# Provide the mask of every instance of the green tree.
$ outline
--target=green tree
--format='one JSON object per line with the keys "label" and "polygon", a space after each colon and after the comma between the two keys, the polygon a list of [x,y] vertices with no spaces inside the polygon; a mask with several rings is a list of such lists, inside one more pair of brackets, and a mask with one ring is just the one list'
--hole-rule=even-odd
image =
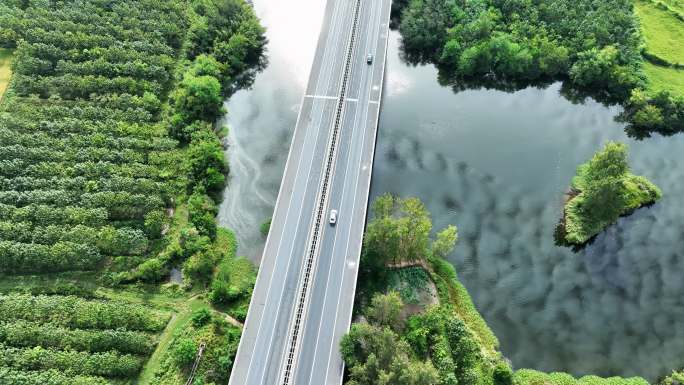
{"label": "green tree", "polygon": [[198,231],[200,235],[204,235],[213,240],[216,238],[217,228],[215,217],[218,212],[218,208],[212,199],[205,194],[201,193],[198,188],[188,199],[188,214],[189,220],[195,227]]}
{"label": "green tree", "polygon": [[372,298],[370,306],[366,308],[365,312],[366,316],[370,322],[376,325],[389,327],[394,330],[398,330],[402,327],[402,322],[400,318],[401,310],[403,309],[404,305],[398,292],[394,291],[386,294],[377,294]]}
{"label": "green tree", "polygon": [[458,234],[456,226],[450,225],[448,227],[438,233],[436,239],[432,243],[432,253],[436,256],[442,258],[446,258],[454,249],[458,239]]}
{"label": "green tree", "polygon": [[218,79],[212,76],[205,75],[201,76],[195,76],[188,72],[184,77],[179,86],[171,95],[175,113],[174,121],[178,124],[188,124],[197,120],[212,122],[218,118],[224,111],[222,107],[223,99],[221,93],[221,85]]}
{"label": "green tree", "polygon": [[220,141],[213,132],[206,130],[200,130],[193,133],[191,141],[187,152],[188,174],[188,178],[191,182],[189,187],[194,188],[198,186],[205,191],[211,193],[215,193],[219,191],[223,188],[225,181],[224,173],[228,172],[224,156],[223,148]]}

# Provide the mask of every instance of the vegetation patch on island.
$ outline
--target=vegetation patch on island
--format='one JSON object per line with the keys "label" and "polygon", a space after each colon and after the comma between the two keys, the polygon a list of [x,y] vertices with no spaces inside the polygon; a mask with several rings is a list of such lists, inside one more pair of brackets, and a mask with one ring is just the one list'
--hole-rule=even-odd
{"label": "vegetation patch on island", "polygon": [[630,213],[640,207],[654,203],[661,198],[662,194],[659,188],[642,176],[633,175],[630,171],[627,160],[627,146],[619,143],[608,142],[604,149],[595,154],[590,161],[577,167],[577,175],[573,178],[564,209],[564,217],[560,225],[560,230],[563,241],[570,244],[580,245],[585,243],[610,225],[614,224],[619,217]]}
{"label": "vegetation patch on island", "polygon": [[[340,349],[347,368],[346,385],[403,384],[408,385],[649,385],[642,377],[623,378],[619,377],[602,378],[593,375],[576,378],[566,373],[545,373],[528,369],[513,370],[508,362],[498,350],[498,341],[475,307],[468,293],[458,280],[454,267],[444,258],[454,250],[457,239],[456,227],[449,226],[431,238],[432,221],[423,204],[416,198],[402,199],[383,194],[372,205],[373,215],[367,226],[358,283],[354,322],[349,333],[342,340]],[[420,292],[427,286],[421,273],[395,273],[409,267],[422,270],[437,290],[437,302],[425,296],[418,307],[407,303],[405,289],[412,286]],[[674,385],[677,378],[673,373],[673,380],[662,385]],[[396,291],[398,280],[405,280],[399,287],[401,291]]]}

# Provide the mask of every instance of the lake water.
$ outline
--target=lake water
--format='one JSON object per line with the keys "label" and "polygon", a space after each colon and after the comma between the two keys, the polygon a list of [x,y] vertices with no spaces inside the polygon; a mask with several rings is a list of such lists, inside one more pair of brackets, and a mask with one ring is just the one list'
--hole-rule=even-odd
{"label": "lake water", "polygon": [[[589,101],[577,106],[560,96],[558,83],[544,89],[530,88],[513,93],[488,90],[453,91],[438,84],[434,66],[409,66],[399,58],[399,35],[393,31],[390,43],[371,195],[387,192],[421,198],[432,212],[436,230],[452,222],[459,227],[460,241],[451,258],[475,303],[500,340],[502,350],[516,368],[526,367],[547,371],[567,371],[575,375],[640,375],[652,380],[684,365],[684,207],[684,135],[640,141],[629,140],[613,118],[620,110]],[[312,59],[324,4],[310,0],[285,4],[275,0],[256,0],[255,7],[268,29],[270,65],[257,77],[252,89],[238,92],[228,103],[230,179],[219,214],[221,224],[234,230],[240,242],[239,253],[258,262],[265,239],[257,228],[273,210],[300,101]],[[561,214],[563,195],[577,166],[591,157],[608,140],[620,140],[630,145],[630,163],[634,173],[648,177],[664,191],[664,198],[651,208],[641,209],[600,235],[593,243],[578,253],[554,245],[553,230]]]}

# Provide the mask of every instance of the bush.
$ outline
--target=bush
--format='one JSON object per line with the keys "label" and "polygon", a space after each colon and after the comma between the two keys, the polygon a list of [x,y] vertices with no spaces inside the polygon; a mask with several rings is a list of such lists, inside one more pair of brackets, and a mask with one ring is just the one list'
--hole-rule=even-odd
{"label": "bush", "polygon": [[566,373],[552,372],[554,373],[545,373],[528,369],[522,369],[515,371],[513,378],[515,384],[520,385],[647,385],[648,383],[645,379],[638,377],[625,378],[617,377],[602,378],[595,376],[586,376],[576,379],[572,376]]}
{"label": "bush", "polygon": [[191,320],[192,320],[193,326],[198,327],[202,327],[208,323],[212,320],[212,316],[211,311],[207,308],[203,308],[193,312]]}
{"label": "bush", "polygon": [[202,283],[207,283],[211,278],[214,266],[214,256],[209,252],[199,252],[194,254],[183,263],[183,274],[193,282]]}
{"label": "bush", "polygon": [[270,230],[272,219],[272,217],[270,217],[260,225],[260,232],[262,236],[266,237],[268,234]]}
{"label": "bush", "polygon": [[145,232],[149,238],[153,239],[157,239],[161,237],[164,227],[168,225],[168,221],[169,219],[166,214],[163,210],[154,210],[145,215],[144,224]]}
{"label": "bush", "polygon": [[493,385],[513,385],[513,373],[511,369],[506,363],[500,363],[495,366],[493,374]]}
{"label": "bush", "polygon": [[198,231],[200,235],[208,236],[212,240],[216,239],[217,226],[215,218],[217,214],[218,210],[213,200],[208,196],[197,191],[195,191],[188,200],[188,214],[189,220],[195,227]]}
{"label": "bush", "polygon": [[187,367],[193,363],[196,357],[198,351],[198,347],[196,343],[192,340],[187,338],[182,338],[176,342],[173,351],[173,356],[176,363],[179,367]]}

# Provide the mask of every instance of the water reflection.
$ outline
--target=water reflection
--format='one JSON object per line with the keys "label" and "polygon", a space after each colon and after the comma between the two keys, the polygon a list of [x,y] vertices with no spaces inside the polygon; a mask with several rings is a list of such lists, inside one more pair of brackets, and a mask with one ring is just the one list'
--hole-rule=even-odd
{"label": "water reflection", "polygon": [[[684,170],[677,166],[684,161],[684,136],[658,137],[639,142],[627,138],[622,127],[612,119],[620,111],[591,101],[577,106],[562,97],[560,83],[541,89],[528,88],[514,93],[486,90],[452,91],[437,84],[437,71],[431,66],[408,67],[399,61],[397,39],[393,39],[387,71],[388,88],[383,108],[372,187],[373,196],[389,191],[400,195],[421,197],[433,214],[436,229],[455,222],[462,238],[452,259],[478,307],[499,338],[505,355],[518,367],[528,367],[548,371],[565,370],[574,374],[639,375],[652,379],[684,365],[684,344],[680,343],[684,327],[684,302],[682,298],[684,262],[681,219]],[[602,234],[591,245],[577,253],[554,245],[553,232],[561,212],[563,195],[577,165],[586,160],[608,140],[620,140],[631,145],[630,162],[635,173],[647,176],[664,190],[664,199],[651,208],[639,210]]]}
{"label": "water reflection", "polygon": [[257,74],[251,89],[237,91],[226,104],[228,114],[224,120],[230,128],[228,139],[228,156],[231,173],[218,216],[221,225],[234,230],[239,241],[238,253],[255,261],[259,261],[265,238],[259,233],[259,226],[271,215],[276,199],[300,102],[308,76],[322,19],[325,2],[312,0],[302,0],[295,2],[286,2],[274,0],[259,0],[254,3],[255,11],[266,28],[268,67],[263,71]]}
{"label": "water reflection", "polygon": [[[457,93],[438,84],[436,70],[431,66],[409,66],[399,60],[398,33],[392,32],[372,187],[373,196],[389,191],[404,196],[419,196],[433,213],[436,229],[455,222],[462,238],[452,259],[481,312],[499,337],[503,351],[516,367],[529,367],[547,371],[566,370],[574,374],[642,375],[652,379],[684,364],[683,246],[684,186],[684,136],[656,137],[638,143],[626,137],[622,126],[612,120],[620,109],[591,102],[576,106],[561,96],[558,83],[543,89],[528,88],[514,93],[476,89]],[[275,202],[300,101],[312,59],[324,4],[320,1],[281,2],[274,0],[258,0],[254,6],[267,27],[269,67],[257,76],[252,89],[238,92],[227,105],[229,111],[231,177],[219,214],[220,223],[236,231],[240,244],[239,253],[258,261],[264,241],[257,227],[270,215]],[[577,165],[586,160],[608,140],[620,140],[631,144],[630,161],[635,174],[646,176],[662,188],[665,197],[653,207],[639,210],[599,236],[593,244],[578,253],[554,245],[553,231],[561,212],[562,198]]]}

